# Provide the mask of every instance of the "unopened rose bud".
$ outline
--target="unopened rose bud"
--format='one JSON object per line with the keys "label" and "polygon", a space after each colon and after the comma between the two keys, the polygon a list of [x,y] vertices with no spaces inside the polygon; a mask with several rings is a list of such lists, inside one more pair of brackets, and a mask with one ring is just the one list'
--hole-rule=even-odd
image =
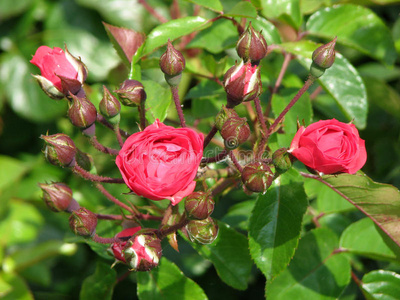
{"label": "unopened rose bud", "polygon": [[231,117],[225,122],[220,131],[221,135],[224,140],[224,144],[227,149],[230,150],[237,148],[238,146],[246,141],[250,135],[250,128],[247,123],[246,118],[235,117]]}
{"label": "unopened rose bud", "polygon": [[46,144],[44,152],[46,158],[51,164],[63,167],[71,167],[75,165],[75,160],[76,148],[74,143],[70,137],[64,134],[56,134],[47,136],[41,135],[41,137],[45,142]]}
{"label": "unopened rose bud", "polygon": [[255,31],[250,22],[250,23],[247,29],[240,37],[236,46],[236,49],[239,56],[245,61],[251,60],[252,64],[257,64],[260,60],[266,56],[267,52],[267,43],[264,37],[261,32]]}
{"label": "unopened rose bud", "polygon": [[215,203],[210,194],[205,192],[194,192],[188,196],[185,201],[185,210],[189,218],[201,220],[208,218],[214,210],[214,205]]}
{"label": "unopened rose bud", "polygon": [[97,218],[95,214],[85,208],[81,207],[80,209],[72,212],[69,218],[69,224],[72,231],[77,235],[85,237],[90,237],[94,235],[95,233],[96,228],[97,224]]}
{"label": "unopened rose bud", "polygon": [[126,80],[121,84],[120,89],[113,91],[117,93],[122,104],[126,106],[132,106],[130,107],[140,106],[141,102],[146,100],[147,96],[145,92],[144,87],[139,81],[133,80]]}
{"label": "unopened rose bud", "polygon": [[210,216],[206,219],[202,220],[191,220],[186,226],[186,230],[188,234],[189,238],[192,242],[196,242],[202,244],[210,244],[217,238],[218,234],[218,226]]}
{"label": "unopened rose bud", "polygon": [[104,86],[103,87],[103,97],[99,104],[99,109],[101,114],[109,120],[113,120],[116,116],[117,117],[115,121],[118,121],[117,123],[119,123],[120,116],[119,118],[119,116],[121,109],[121,105],[117,98],[111,94],[109,90]]}
{"label": "unopened rose bud", "polygon": [[118,242],[111,244],[110,248],[108,249],[108,253],[116,259],[115,263],[120,262],[126,263],[125,259],[122,252],[123,249],[127,243],[128,239],[129,239],[138,232],[142,228],[139,226],[137,227],[127,228],[115,235],[115,238],[118,238],[122,240],[121,242]]}
{"label": "unopened rose bud", "polygon": [[268,165],[264,163],[260,162],[253,162],[246,165],[243,169],[241,175],[242,181],[246,188],[251,191],[256,193],[265,192],[269,188],[273,181],[274,175]]}
{"label": "unopened rose bud", "polygon": [[234,66],[228,70],[224,76],[224,80],[223,81],[226,93],[227,93],[228,107],[233,107],[239,104],[244,101],[249,101],[255,99],[260,94],[261,90],[261,80],[259,70],[256,66],[252,66],[250,61],[244,64],[242,60],[240,63]]}
{"label": "unopened rose bud", "polygon": [[313,62],[312,63],[310,70],[311,75],[318,78],[318,77],[322,76],[326,69],[330,68],[333,64],[335,60],[335,47],[337,38],[335,37],[332,41],[326,44],[319,47],[313,52],[312,57]]}
{"label": "unopened rose bud", "polygon": [[43,199],[48,208],[55,212],[59,212],[67,210],[73,200],[72,195],[72,191],[70,187],[63,183],[53,183],[49,184],[39,184],[39,186],[43,192]]}
{"label": "unopened rose bud", "polygon": [[239,116],[233,108],[227,108],[227,107],[223,105],[222,108],[216,117],[215,125],[218,130],[221,130],[222,128],[222,127],[227,120],[232,117],[239,117]]}
{"label": "unopened rose bud", "polygon": [[277,172],[279,173],[283,173],[290,169],[292,166],[293,162],[295,158],[289,153],[288,153],[286,148],[280,148],[273,153],[272,157],[272,161],[274,165]]}
{"label": "unopened rose bud", "polygon": [[168,84],[172,86],[175,86],[179,84],[181,78],[181,74],[185,67],[185,60],[181,52],[180,52],[173,47],[172,43],[168,39],[167,49],[165,53],[160,57],[160,67],[162,71],[165,75],[165,78]]}
{"label": "unopened rose bud", "polygon": [[122,251],[126,263],[130,266],[132,271],[148,271],[159,265],[158,264],[162,254],[161,242],[154,233],[145,232],[145,230],[139,232],[132,238],[128,241]]}
{"label": "unopened rose bud", "polygon": [[73,125],[79,128],[84,129],[89,127],[96,122],[97,115],[97,111],[95,107],[88,99],[80,97],[70,94],[71,100],[69,104],[68,115],[70,120]]}

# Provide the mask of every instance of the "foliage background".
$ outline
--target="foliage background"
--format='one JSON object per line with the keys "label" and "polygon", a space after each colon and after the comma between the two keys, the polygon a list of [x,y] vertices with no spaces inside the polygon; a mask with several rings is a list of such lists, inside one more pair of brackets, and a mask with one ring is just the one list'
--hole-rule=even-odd
{"label": "foliage background", "polygon": [[[127,77],[128,70],[122,65],[108,38],[101,21],[147,33],[160,23],[135,1],[69,0],[62,1],[40,0],[1,0],[0,5],[0,272],[0,297],[7,299],[71,299],[92,297],[95,290],[102,299],[110,298],[116,275],[121,276],[124,272],[123,266],[109,272],[110,261],[98,256],[87,244],[76,238],[69,232],[68,215],[51,213],[41,201],[37,182],[64,181],[74,189],[74,196],[83,206],[97,211],[112,212],[114,208],[86,182],[72,176],[69,172],[46,163],[41,152],[43,143],[39,138],[40,134],[62,132],[70,135],[83,150],[92,152],[99,174],[116,175],[113,161],[103,155],[94,153],[79,132],[73,128],[65,117],[66,103],[51,101],[40,89],[30,75],[39,71],[28,63],[38,46],[43,45],[62,47],[65,41],[71,53],[80,55],[89,68],[88,81],[91,101],[100,102],[101,85],[105,82],[111,87],[115,87]],[[290,37],[290,27],[296,27],[321,7],[344,3],[367,7],[377,14],[389,35],[384,43],[394,43],[395,47],[391,53],[386,44],[374,48],[374,41],[385,34],[377,25],[367,36],[359,32],[354,39],[358,41],[359,49],[344,45],[340,43],[337,50],[355,66],[365,83],[368,101],[368,114],[356,120],[362,138],[366,140],[368,161],[363,170],[374,180],[400,187],[400,149],[399,145],[400,113],[400,68],[397,64],[400,51],[400,7],[396,1],[387,0],[345,1],[300,1],[300,11],[292,10],[299,2],[286,0],[264,1],[252,1],[254,5],[286,10],[289,15],[281,15],[273,9],[262,12],[268,17],[278,17],[280,24],[290,24],[282,29]],[[184,273],[198,283],[210,299],[221,297],[232,299],[264,298],[265,279],[254,265],[245,291],[238,291],[221,282],[215,270],[186,243],[181,241],[180,246],[181,254],[174,253],[167,244],[164,248],[164,255],[179,266]],[[313,194],[312,184],[305,185],[313,208],[329,213],[320,220],[322,227],[330,228],[339,237],[345,228],[362,218],[362,214],[343,204],[333,207],[337,197]],[[248,225],[247,216],[254,205],[255,195],[250,197],[239,191],[231,191],[219,199],[213,217],[229,224],[240,232],[244,232]],[[215,94],[199,97],[193,89],[185,102],[185,114],[189,123],[200,118],[199,128],[207,132],[215,114],[224,100],[221,91],[213,87],[207,87]],[[360,277],[373,270],[384,269],[400,273],[400,266],[395,255],[378,250],[372,255],[367,248],[357,250],[361,255],[352,260],[352,267]],[[220,29],[211,31],[204,39],[218,41],[221,34],[226,45],[210,44],[200,56],[204,62],[208,53],[219,59],[232,52],[238,34],[229,22],[220,22]],[[324,94],[311,101],[314,113],[313,120],[333,118],[348,122],[348,116],[344,115],[329,95]],[[284,101],[300,87],[306,75],[300,59],[292,62],[283,82],[285,89],[281,94]],[[163,51],[157,50],[143,69],[143,79],[158,83],[150,83],[155,101],[165,87],[162,74],[157,68],[157,59]],[[278,74],[283,60],[279,54],[273,53],[263,63],[263,86],[272,85]],[[128,279],[115,284],[114,299],[136,297],[136,280],[147,280],[131,274]],[[135,109],[125,108],[122,113],[122,127],[136,131],[137,114]],[[343,12],[340,22],[327,25],[327,31],[341,30],[358,16]],[[375,235],[361,235],[362,230],[372,226],[365,221],[349,237],[362,236],[361,244],[373,245]],[[363,297],[353,280],[339,299],[355,299]],[[171,1],[153,0],[148,2],[167,18]],[[102,128],[98,128],[103,143],[111,145],[115,142],[112,135]],[[168,113],[168,119],[177,119],[174,110],[169,107],[169,96],[164,94],[166,106],[160,109]],[[222,0],[224,11],[230,11],[239,1]],[[191,87],[193,77],[187,77],[183,82],[182,95]],[[178,1],[183,11],[191,11],[193,4],[188,1]],[[312,215],[305,216],[304,231],[314,226],[311,221]],[[191,43],[193,47],[204,47],[203,41],[199,38]],[[311,36],[316,41],[327,41],[322,34]],[[266,41],[276,43],[280,37],[271,35]],[[104,225],[102,230],[111,236],[113,229]],[[117,187],[111,187],[116,194],[124,192]],[[213,13],[205,11],[204,15],[210,19]],[[272,109],[281,110],[278,104]],[[197,97],[203,101],[191,101]]]}

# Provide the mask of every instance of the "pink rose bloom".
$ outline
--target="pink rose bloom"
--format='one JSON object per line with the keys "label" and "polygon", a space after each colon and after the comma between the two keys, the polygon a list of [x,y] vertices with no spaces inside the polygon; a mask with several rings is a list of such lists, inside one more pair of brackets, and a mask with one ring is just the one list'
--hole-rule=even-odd
{"label": "pink rose bloom", "polygon": [[334,119],[319,121],[310,125],[306,128],[301,126],[292,141],[289,152],[307,166],[319,172],[326,174],[330,174],[342,172],[353,174],[362,168],[366,162],[367,156],[365,146],[365,141],[360,138],[357,128],[352,124],[343,123]]}
{"label": "pink rose bloom", "polygon": [[[123,242],[119,243],[113,243],[109,249],[111,254],[115,257],[117,261],[121,261],[126,264],[125,258],[123,256],[122,250],[125,246],[127,244],[127,240]],[[120,238],[130,238],[140,230],[142,230],[140,226],[137,227],[127,228],[118,233],[115,237]]]}
{"label": "pink rose bloom", "polygon": [[166,126],[157,119],[153,124],[147,127],[144,131],[138,132],[130,136],[125,142],[116,159],[116,163],[127,186],[136,194],[152,200],[158,200],[169,199],[174,206],[185,197],[192,193],[196,184],[194,180],[200,163],[202,158],[204,136],[189,128],[175,128],[170,126]]}

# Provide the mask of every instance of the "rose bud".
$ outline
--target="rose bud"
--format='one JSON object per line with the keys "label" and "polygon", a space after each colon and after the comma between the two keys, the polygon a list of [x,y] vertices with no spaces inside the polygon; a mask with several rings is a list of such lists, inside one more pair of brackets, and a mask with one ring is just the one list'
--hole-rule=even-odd
{"label": "rose bud", "polygon": [[274,165],[277,172],[279,173],[283,173],[290,169],[292,166],[294,160],[295,160],[293,156],[289,153],[288,153],[286,148],[280,148],[273,153],[272,157],[272,161]]}
{"label": "rose bud", "polygon": [[125,259],[122,252],[123,249],[127,243],[128,239],[129,239],[140,230],[142,230],[140,226],[137,227],[127,228],[115,235],[115,238],[118,238],[122,240],[121,242],[118,242],[111,244],[110,248],[108,249],[108,253],[112,256],[116,258],[116,260],[114,264],[115,266],[115,263],[120,262],[126,263]]}
{"label": "rose bud", "polygon": [[259,61],[266,56],[267,52],[267,43],[261,32],[255,31],[250,22],[250,23],[247,29],[240,37],[237,43],[236,48],[238,55],[245,61],[251,60],[252,64],[258,64]]}
{"label": "rose bud", "polygon": [[76,148],[74,143],[70,137],[64,134],[56,134],[47,136],[41,135],[41,137],[45,142],[46,144],[44,152],[46,158],[51,164],[63,167],[71,167],[75,165],[75,160]]}
{"label": "rose bud", "polygon": [[118,118],[118,123],[119,121],[119,116],[121,109],[121,105],[117,98],[111,94],[109,90],[103,85],[103,97],[99,104],[99,109],[101,114],[109,120],[110,120],[117,116]]}
{"label": "rose bud", "polygon": [[87,76],[87,70],[85,65],[81,61],[70,54],[65,46],[65,53],[61,48],[55,47],[52,49],[46,46],[42,46],[37,49],[35,54],[30,62],[39,68],[41,72],[41,75],[34,75],[44,92],[50,97],[54,99],[61,99],[70,93],[75,94],[81,89],[81,87]]}
{"label": "rose bud", "polygon": [[362,168],[366,161],[367,157],[365,146],[365,141],[360,138],[357,128],[353,124],[343,123],[331,118],[331,120],[322,120],[312,124],[307,127],[301,126],[292,140],[289,152],[305,165],[321,173],[328,174],[332,174],[342,172],[353,174]]}
{"label": "rose bud", "polygon": [[185,60],[182,54],[177,50],[173,47],[172,43],[168,40],[166,52],[160,57],[160,67],[165,76],[167,83],[172,86],[175,86],[179,84],[181,78],[181,74],[185,67]]}
{"label": "rose bud", "polygon": [[222,128],[222,127],[227,120],[228,119],[232,117],[239,117],[239,116],[233,108],[227,108],[227,107],[223,105],[222,108],[216,117],[215,125],[218,130],[221,130]]}
{"label": "rose bud", "polygon": [[220,131],[221,135],[224,140],[224,144],[227,149],[230,150],[237,148],[238,146],[246,141],[250,135],[250,128],[247,122],[246,118],[235,117],[231,117],[225,122]]}
{"label": "rose bud", "polygon": [[122,104],[126,106],[132,106],[130,107],[140,106],[141,102],[146,100],[147,96],[145,92],[144,87],[139,81],[133,80],[126,80],[121,84],[120,89],[113,91],[117,93]]}
{"label": "rose bud", "polygon": [[69,218],[69,224],[72,231],[77,235],[85,237],[90,237],[94,235],[97,224],[97,217],[94,213],[90,211],[85,208],[81,207],[81,208],[72,212]]}
{"label": "rose bud", "polygon": [[55,212],[59,212],[67,210],[73,200],[72,195],[72,191],[70,187],[63,183],[53,183],[49,184],[39,184],[39,186],[43,192],[43,199],[48,208]]}
{"label": "rose bud", "polygon": [[269,188],[273,181],[274,175],[268,165],[264,163],[260,162],[253,162],[246,165],[243,169],[241,176],[242,181],[246,188],[251,191],[256,193],[265,192]]}
{"label": "rose bud", "polygon": [[333,64],[335,60],[335,48],[337,37],[335,37],[332,41],[326,44],[319,47],[313,52],[312,57],[313,62],[312,63],[310,70],[311,75],[312,75],[317,78],[323,75],[326,69],[330,68]]}
{"label": "rose bud", "polygon": [[96,122],[97,115],[97,111],[95,107],[88,99],[80,97],[70,94],[71,98],[71,102],[69,104],[68,115],[71,122],[76,127],[84,129],[89,127]]}
{"label": "rose bud", "polygon": [[260,94],[261,90],[261,80],[259,70],[256,66],[252,66],[250,61],[244,64],[242,60],[239,64],[237,64],[229,69],[224,76],[224,80],[223,81],[225,90],[227,94],[228,105],[227,106],[231,108],[239,104],[244,101],[249,101],[254,99]]}
{"label": "rose bud", "polygon": [[139,233],[129,240],[126,244],[122,251],[126,263],[130,266],[132,271],[148,271],[159,265],[158,264],[162,254],[161,242],[154,233],[139,232]]}
{"label": "rose bud", "polygon": [[214,205],[215,203],[210,194],[205,192],[194,192],[188,196],[185,201],[185,210],[189,218],[201,220],[208,218],[214,210]]}
{"label": "rose bud", "polygon": [[206,219],[202,220],[192,220],[185,226],[190,241],[195,242],[202,244],[210,244],[217,238],[218,234],[218,226],[210,216]]}

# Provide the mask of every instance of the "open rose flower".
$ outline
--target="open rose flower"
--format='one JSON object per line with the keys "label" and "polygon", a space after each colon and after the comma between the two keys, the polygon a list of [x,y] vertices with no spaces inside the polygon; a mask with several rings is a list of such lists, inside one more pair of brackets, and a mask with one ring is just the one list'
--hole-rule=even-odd
{"label": "open rose flower", "polygon": [[330,174],[342,172],[353,174],[362,168],[366,161],[367,157],[365,146],[365,141],[360,138],[358,131],[354,125],[340,122],[334,119],[330,120],[319,121],[310,125],[306,128],[301,126],[292,141],[289,152],[307,166],[319,172],[326,174]]}
{"label": "open rose flower", "polygon": [[46,46],[42,46],[37,49],[35,54],[30,62],[39,68],[41,72],[41,75],[34,75],[42,88],[51,98],[60,99],[69,93],[76,94],[81,88],[82,83],[85,81],[87,74],[86,68],[81,61],[70,54],[66,47],[65,53],[61,48],[55,47],[52,49]]}
{"label": "open rose flower", "polygon": [[203,154],[203,135],[198,133],[191,129],[187,128],[175,128],[170,126],[166,126],[157,119],[154,124],[147,127],[144,131],[133,134],[126,140],[116,159],[116,163],[127,186],[136,194],[152,200],[170,199],[173,205],[177,204],[185,197],[192,193],[196,184],[194,180]]}

